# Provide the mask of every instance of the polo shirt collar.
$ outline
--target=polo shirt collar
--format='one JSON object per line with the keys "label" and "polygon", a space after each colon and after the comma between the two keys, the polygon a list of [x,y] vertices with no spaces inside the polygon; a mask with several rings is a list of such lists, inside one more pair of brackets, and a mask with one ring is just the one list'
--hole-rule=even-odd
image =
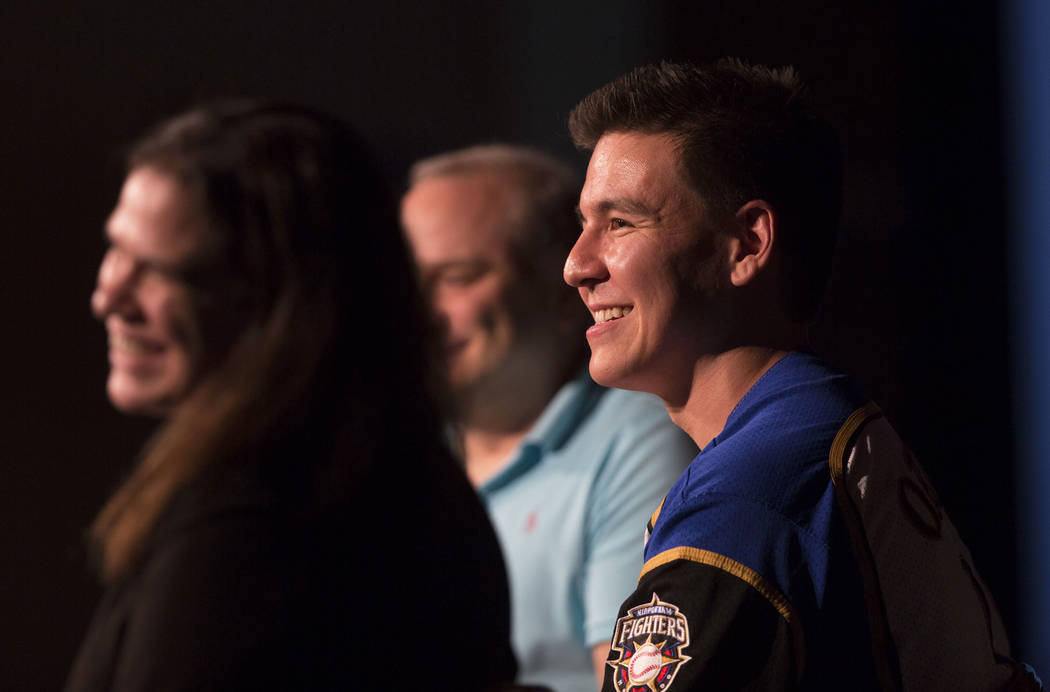
{"label": "polo shirt collar", "polygon": [[481,494],[489,494],[507,485],[523,475],[538,463],[544,455],[560,448],[566,443],[606,390],[591,379],[585,366],[578,375],[563,385],[548,404],[523,441],[515,451],[509,463],[479,488]]}

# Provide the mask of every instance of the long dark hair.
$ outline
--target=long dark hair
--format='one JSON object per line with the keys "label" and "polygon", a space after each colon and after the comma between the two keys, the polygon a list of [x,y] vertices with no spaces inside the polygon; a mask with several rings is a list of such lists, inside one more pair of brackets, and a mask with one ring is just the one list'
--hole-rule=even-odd
{"label": "long dark hair", "polygon": [[337,120],[296,106],[238,102],[201,107],[162,124],[130,152],[128,169],[153,168],[202,193],[216,250],[213,261],[187,276],[209,357],[193,385],[148,445],[137,468],[101,511],[92,528],[106,580],[121,576],[136,561],[153,525],[176,493],[210,465],[255,456],[282,446],[300,448],[303,467],[293,470],[316,503],[337,502],[382,454],[412,457],[412,445],[441,445],[440,374],[410,260],[379,173],[359,141]]}

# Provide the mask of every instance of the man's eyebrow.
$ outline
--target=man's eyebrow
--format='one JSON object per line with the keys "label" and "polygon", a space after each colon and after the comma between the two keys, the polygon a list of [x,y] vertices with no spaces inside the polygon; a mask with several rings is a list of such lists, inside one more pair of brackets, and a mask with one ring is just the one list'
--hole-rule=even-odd
{"label": "man's eyebrow", "polygon": [[[642,202],[626,197],[612,197],[594,205],[598,212],[605,214],[619,212],[636,216],[646,216],[658,222],[660,218],[659,211]],[[582,225],[588,220],[580,206],[576,204],[576,219]]]}
{"label": "man's eyebrow", "polygon": [[430,268],[431,271],[443,271],[453,269],[457,269],[468,268],[472,269],[479,268],[486,268],[491,265],[487,260],[472,258],[457,258],[455,259],[445,260],[434,264]]}
{"label": "man's eyebrow", "polygon": [[[621,212],[631,215],[649,217],[655,220],[659,220],[660,216],[658,211],[639,201],[632,199],[620,197],[603,200],[595,206],[600,213]],[[581,223],[585,221],[585,217],[578,204],[575,209],[577,217]]]}
{"label": "man's eyebrow", "polygon": [[658,212],[647,205],[637,200],[628,198],[619,197],[603,200],[598,203],[597,207],[600,211],[605,213],[619,211],[634,215],[658,217]]}

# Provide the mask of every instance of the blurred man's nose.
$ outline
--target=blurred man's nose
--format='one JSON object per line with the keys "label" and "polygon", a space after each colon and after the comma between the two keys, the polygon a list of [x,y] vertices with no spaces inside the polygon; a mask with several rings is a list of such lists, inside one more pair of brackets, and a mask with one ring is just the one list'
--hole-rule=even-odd
{"label": "blurred man's nose", "polygon": [[435,305],[431,311],[432,319],[437,336],[443,341],[447,341],[451,330],[451,322],[448,314],[444,311],[440,309]]}

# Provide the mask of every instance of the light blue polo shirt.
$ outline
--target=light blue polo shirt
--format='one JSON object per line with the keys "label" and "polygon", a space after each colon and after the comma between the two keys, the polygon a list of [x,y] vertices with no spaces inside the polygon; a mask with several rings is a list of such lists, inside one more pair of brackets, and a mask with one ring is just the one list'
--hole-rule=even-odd
{"label": "light blue polo shirt", "polygon": [[585,372],[559,390],[506,466],[479,489],[500,538],[509,575],[512,606],[512,644],[519,661],[519,683],[543,684],[558,692],[594,692],[596,685],[590,648],[611,638],[620,604],[634,589],[642,565],[644,529],[648,518],[697,452],[691,440],[671,423],[663,403],[652,395],[600,387]]}

